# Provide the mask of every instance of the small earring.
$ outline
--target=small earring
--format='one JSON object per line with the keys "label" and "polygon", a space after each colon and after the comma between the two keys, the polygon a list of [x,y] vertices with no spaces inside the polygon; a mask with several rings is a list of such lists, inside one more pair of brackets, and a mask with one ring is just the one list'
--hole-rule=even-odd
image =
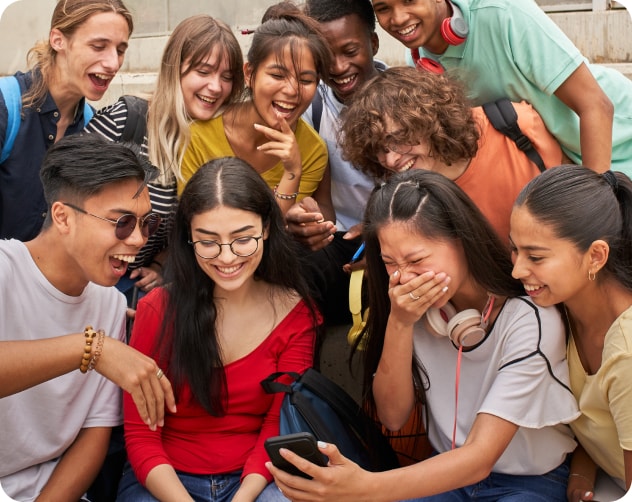
{"label": "small earring", "polygon": [[596,277],[596,273],[588,271],[588,277],[589,281],[595,281]]}

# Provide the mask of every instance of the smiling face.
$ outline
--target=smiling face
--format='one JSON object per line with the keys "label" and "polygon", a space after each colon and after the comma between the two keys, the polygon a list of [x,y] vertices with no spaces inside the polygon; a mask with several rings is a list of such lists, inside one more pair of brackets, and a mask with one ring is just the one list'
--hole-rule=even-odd
{"label": "smiling face", "polygon": [[385,31],[409,48],[423,47],[433,53],[440,54],[445,51],[448,45],[442,37],[440,31],[440,27],[443,20],[449,13],[446,0],[373,0],[373,6],[379,24]]}
{"label": "smiling face", "polygon": [[211,119],[230,95],[233,87],[234,74],[230,67],[229,58],[219,47],[215,47],[208,55],[206,59],[194,67],[190,68],[190,60],[185,62],[182,66],[181,89],[187,113],[192,119],[205,121]]}
{"label": "smiling face", "polygon": [[215,241],[219,243],[228,244],[240,238],[263,236],[258,241],[257,250],[250,256],[236,256],[227,245],[221,246],[221,252],[216,258],[207,259],[195,254],[198,265],[215,283],[218,291],[236,291],[251,284],[254,279],[254,274],[262,259],[264,246],[268,235],[267,229],[263,229],[262,220],[258,214],[252,212],[225,206],[220,206],[208,211],[194,215],[191,221],[191,241]]}
{"label": "smiling face", "polygon": [[405,284],[413,278],[431,270],[437,274],[443,272],[451,278],[448,291],[434,307],[442,307],[468,280],[468,273],[465,257],[461,246],[451,241],[431,239],[411,228],[410,224],[399,221],[388,223],[378,229],[377,235],[380,246],[382,259],[389,277],[397,270],[401,271],[400,284]]}
{"label": "smiling face", "polygon": [[[81,277],[86,282],[90,281],[103,286],[112,286],[126,273],[128,264],[132,262],[147,240],[142,234],[138,224],[130,236],[123,240],[116,238],[114,224],[76,210],[60,202],[55,202],[51,210],[53,214],[63,212],[65,216],[64,232],[68,234],[68,254],[73,257],[78,269],[77,277]],[[104,218],[115,220],[124,214],[133,214],[139,219],[151,212],[151,206],[146,186],[136,198],[140,183],[137,179],[130,179],[107,185],[97,194],[76,205],[88,213]]]}
{"label": "smiling face", "polygon": [[369,31],[367,26],[357,14],[351,14],[329,22],[320,23],[321,29],[333,53],[332,67],[330,69],[330,78],[327,83],[333,90],[338,99],[343,103],[368,80],[376,74],[373,58],[378,48],[378,40],[376,34]]}
{"label": "smiling face", "polygon": [[265,125],[274,128],[280,128],[280,118],[284,118],[292,129],[312,101],[317,88],[318,76],[313,56],[304,42],[298,42],[295,47],[294,58],[287,44],[280,55],[271,54],[261,62],[255,73],[247,62],[244,66],[246,81],[250,83],[254,107]]}
{"label": "smiling face", "polygon": [[551,306],[559,303],[571,301],[587,284],[590,261],[589,252],[582,253],[571,241],[557,237],[551,226],[536,220],[524,206],[513,208],[510,221],[511,229],[510,235],[514,267],[512,275],[523,283],[526,293],[540,306]]}
{"label": "smiling face", "polygon": [[79,26],[72,36],[66,37],[57,29],[51,30],[50,39],[51,46],[57,54],[55,59],[56,75],[50,86],[60,85],[66,94],[79,99],[84,96],[90,100],[96,101],[100,100],[108,88],[111,81],[121,67],[128,46],[129,32],[129,27],[124,17],[113,12],[105,12],[92,15],[84,23]]}

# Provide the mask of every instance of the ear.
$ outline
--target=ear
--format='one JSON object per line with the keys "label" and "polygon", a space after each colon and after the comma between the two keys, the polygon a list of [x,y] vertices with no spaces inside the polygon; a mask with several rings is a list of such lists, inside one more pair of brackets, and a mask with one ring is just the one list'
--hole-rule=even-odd
{"label": "ear", "polygon": [[245,83],[246,87],[251,87],[251,81],[253,74],[253,70],[252,66],[249,62],[245,62],[243,66],[244,75]]}
{"label": "ear", "polygon": [[379,38],[376,32],[375,31],[371,33],[371,41],[372,53],[374,57],[377,53],[379,49]]}
{"label": "ear", "polygon": [[56,228],[60,234],[67,234],[70,232],[73,222],[75,221],[74,218],[70,217],[70,212],[67,206],[60,202],[54,202],[50,210],[50,214],[52,223],[52,227]]}
{"label": "ear", "polygon": [[596,274],[598,272],[606,265],[609,255],[609,247],[608,243],[603,240],[597,240],[592,243],[587,252],[589,259],[589,271]]}
{"label": "ear", "polygon": [[65,37],[59,29],[55,28],[50,31],[49,37],[49,41],[50,45],[55,52],[58,52],[64,49],[65,41]]}

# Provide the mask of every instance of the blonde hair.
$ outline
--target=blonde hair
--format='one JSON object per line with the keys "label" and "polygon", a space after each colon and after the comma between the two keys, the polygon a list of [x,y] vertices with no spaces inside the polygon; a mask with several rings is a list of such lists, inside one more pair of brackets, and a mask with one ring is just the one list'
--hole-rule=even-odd
{"label": "blonde hair", "polygon": [[168,40],[163,54],[155,91],[149,106],[147,124],[148,151],[150,162],[159,168],[161,172],[157,182],[165,186],[173,183],[173,179],[181,179],[180,166],[190,139],[189,127],[192,121],[186,110],[181,88],[181,78],[206,60],[210,51],[216,47],[220,48],[223,59],[227,60],[233,75],[233,88],[225,104],[233,102],[242,92],[244,83],[243,70],[243,56],[238,42],[229,27],[223,22],[208,15],[201,14],[190,17],[178,24]]}
{"label": "blonde hair", "polygon": [[[50,30],[57,29],[67,38],[72,37],[79,27],[85,23],[93,14],[112,12],[123,16],[128,25],[130,36],[133,30],[133,20],[130,12],[121,0],[59,0],[52,14]],[[56,60],[56,51],[52,48],[48,39],[35,44],[29,51],[27,55],[27,61],[33,75],[33,84],[23,97],[23,107],[31,107],[38,105],[44,98],[48,90],[49,83]]]}

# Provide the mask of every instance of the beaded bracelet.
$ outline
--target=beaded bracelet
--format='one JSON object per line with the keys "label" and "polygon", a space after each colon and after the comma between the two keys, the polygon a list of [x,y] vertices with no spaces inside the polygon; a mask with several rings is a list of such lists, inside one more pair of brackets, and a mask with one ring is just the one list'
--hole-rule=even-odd
{"label": "beaded bracelet", "polygon": [[94,370],[95,367],[102,352],[103,345],[105,336],[104,330],[100,329],[96,333],[97,339],[94,350],[87,369],[89,371]]}
{"label": "beaded bracelet", "polygon": [[296,192],[292,194],[286,194],[278,192],[278,186],[277,184],[274,188],[274,194],[278,199],[285,200],[294,200],[298,196],[298,192]]}
{"label": "beaded bracelet", "polygon": [[85,342],[84,352],[81,363],[79,368],[82,373],[86,373],[88,371],[89,365],[92,355],[92,346],[93,340],[97,332],[93,330],[92,326],[88,325],[84,330]]}

